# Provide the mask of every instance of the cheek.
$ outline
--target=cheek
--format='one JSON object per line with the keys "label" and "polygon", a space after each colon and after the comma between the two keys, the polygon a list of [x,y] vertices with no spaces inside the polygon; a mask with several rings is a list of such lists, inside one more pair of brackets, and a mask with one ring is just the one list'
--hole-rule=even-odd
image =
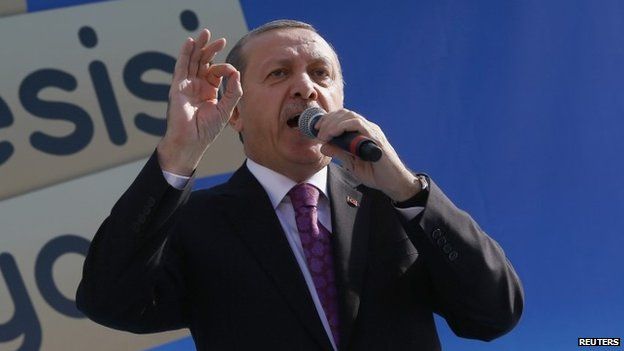
{"label": "cheek", "polygon": [[338,87],[334,87],[336,88],[331,88],[326,90],[323,95],[323,98],[331,110],[334,110],[343,108],[343,102],[344,102],[342,90]]}
{"label": "cheek", "polygon": [[269,116],[265,115],[258,114],[248,119],[245,124],[245,130],[247,134],[250,134],[250,137],[254,138],[256,143],[259,147],[266,148],[268,145],[273,144],[273,140],[275,139],[279,132],[276,127],[276,124],[274,120],[267,118]]}

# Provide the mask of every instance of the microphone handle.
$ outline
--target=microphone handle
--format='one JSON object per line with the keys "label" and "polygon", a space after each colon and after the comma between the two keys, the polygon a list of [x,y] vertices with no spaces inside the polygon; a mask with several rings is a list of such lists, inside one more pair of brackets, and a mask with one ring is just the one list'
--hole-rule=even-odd
{"label": "microphone handle", "polygon": [[373,141],[357,132],[346,132],[341,135],[332,139],[330,143],[339,147],[342,149],[347,151],[365,161],[376,162],[382,157],[382,151]]}

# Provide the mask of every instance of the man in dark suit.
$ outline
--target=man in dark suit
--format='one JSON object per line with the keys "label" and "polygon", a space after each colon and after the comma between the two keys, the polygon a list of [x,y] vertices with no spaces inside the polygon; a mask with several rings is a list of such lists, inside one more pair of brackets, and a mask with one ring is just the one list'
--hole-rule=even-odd
{"label": "man in dark suit", "polygon": [[[343,82],[338,58],[329,44],[308,24],[288,20],[271,22],[249,33],[237,43],[226,60],[232,64],[211,64],[211,60],[225,45],[224,38],[211,42],[208,30],[184,43],[176,65],[170,95],[166,134],[135,181],[116,204],[91,243],[77,295],[77,306],[94,321],[111,327],[141,333],[189,327],[198,350],[440,350],[433,318],[434,312],[443,316],[458,336],[489,340],[508,332],[519,320],[523,305],[523,294],[519,279],[498,244],[485,234],[468,214],[456,208],[429,177],[408,171],[378,126],[358,114],[343,108]],[[248,159],[225,184],[190,194],[192,175],[204,153],[228,122],[240,135]],[[346,131],[356,131],[376,141],[384,153],[378,162],[365,162],[326,142]],[[296,127],[299,113],[315,105],[329,112],[317,123],[318,139],[307,138]],[[219,100],[216,94],[224,78],[225,91]],[[333,157],[341,161],[343,168],[330,163]]]}

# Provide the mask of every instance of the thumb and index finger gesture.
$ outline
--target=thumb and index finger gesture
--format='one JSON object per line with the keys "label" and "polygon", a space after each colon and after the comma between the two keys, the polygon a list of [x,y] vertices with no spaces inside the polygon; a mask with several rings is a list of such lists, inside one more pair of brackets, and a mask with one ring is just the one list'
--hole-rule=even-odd
{"label": "thumb and index finger gesture", "polygon": [[[169,96],[169,102],[167,114],[167,129],[165,135],[158,146],[158,158],[162,169],[181,175],[190,175],[197,166],[205,151],[221,132],[227,123],[238,101],[242,95],[242,88],[240,82],[240,73],[231,64],[211,64],[212,60],[225,46],[226,40],[222,38],[210,42],[210,33],[207,29],[203,29],[196,39],[188,38],[182,46],[175,66]],[[218,91],[224,77],[228,79],[223,97],[218,100]]]}

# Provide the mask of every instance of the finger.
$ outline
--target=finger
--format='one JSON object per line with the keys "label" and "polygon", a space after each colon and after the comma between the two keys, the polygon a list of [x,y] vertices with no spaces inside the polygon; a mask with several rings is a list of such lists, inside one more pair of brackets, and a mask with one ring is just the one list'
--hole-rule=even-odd
{"label": "finger", "polygon": [[369,127],[366,121],[360,118],[355,117],[347,120],[340,121],[333,125],[331,129],[327,131],[329,136],[331,138],[341,135],[345,132],[358,132],[363,135],[367,137],[372,138],[372,132]]}
{"label": "finger", "polygon": [[325,155],[339,161],[339,162],[346,170],[352,171],[354,167],[354,156],[332,144],[327,143],[321,146],[320,152]]}
{"label": "finger", "polygon": [[319,132],[319,139],[326,141],[328,141],[346,132],[352,132],[356,131],[367,137],[371,137],[371,133],[366,120],[359,116],[351,113],[348,113],[337,118],[329,120],[322,128]]}
{"label": "finger", "polygon": [[317,138],[324,141],[329,141],[327,134],[327,130],[331,129],[333,125],[337,123],[341,120],[348,117],[346,117],[349,110],[344,109],[332,112],[325,115],[320,118],[319,122],[316,123],[315,127],[318,131]]}
{"label": "finger", "polygon": [[193,52],[190,58],[189,67],[188,73],[189,77],[196,77],[199,70],[200,59],[202,55],[202,51],[204,47],[208,41],[210,37],[210,32],[206,29],[202,29],[199,34],[196,40]]}
{"label": "finger", "polygon": [[[326,143],[322,145],[320,150],[322,154],[329,157],[333,157],[341,151],[337,146],[327,143]],[[340,155],[338,155],[339,159]]]}
{"label": "finger", "polygon": [[223,63],[221,64],[215,64],[211,65],[209,69],[205,73],[203,77],[205,79],[212,85],[215,87],[219,87],[218,81],[220,84],[220,79],[223,77],[229,77],[232,73],[236,71],[236,70],[231,64]]}
{"label": "finger", "polygon": [[240,72],[235,69],[232,65],[226,64],[224,65],[227,66],[227,71],[230,72],[227,76],[228,79],[226,88],[224,93],[219,103],[222,109],[226,112],[228,116],[232,113],[235,107],[243,94],[242,88],[240,80]]}
{"label": "finger", "polygon": [[[210,68],[212,69],[207,71],[205,77],[204,75],[204,79],[214,88],[219,88],[220,84],[221,85],[223,74],[218,74],[224,72],[218,72],[223,70],[221,69],[222,68],[215,65]],[[229,72],[228,74],[225,75],[229,75]]]}
{"label": "finger", "polygon": [[203,48],[202,49],[199,65],[199,69],[198,76],[205,76],[206,72],[210,67],[214,59],[219,52],[223,50],[226,45],[226,41],[225,38],[221,38],[216,41],[210,43]]}
{"label": "finger", "polygon": [[218,52],[222,51],[226,47],[227,42],[225,38],[221,38],[203,47],[200,62],[201,64],[205,64],[211,62],[214,58]]}
{"label": "finger", "polygon": [[179,55],[175,65],[173,76],[173,82],[179,82],[187,78],[188,74],[188,67],[191,54],[193,50],[194,42],[193,38],[187,38],[183,44],[180,49]]}

